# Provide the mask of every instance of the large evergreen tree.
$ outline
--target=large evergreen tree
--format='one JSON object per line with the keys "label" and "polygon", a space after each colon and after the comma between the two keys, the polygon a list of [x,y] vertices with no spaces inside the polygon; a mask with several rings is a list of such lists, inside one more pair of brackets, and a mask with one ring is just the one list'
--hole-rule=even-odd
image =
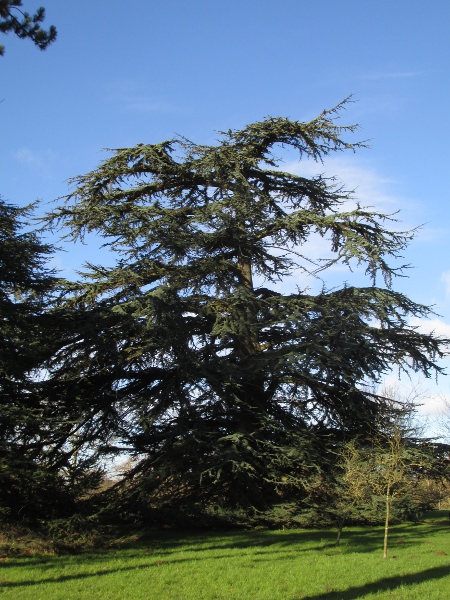
{"label": "large evergreen tree", "polygon": [[[394,366],[430,373],[441,370],[434,360],[442,355],[442,342],[407,325],[409,316],[426,316],[430,310],[391,289],[395,261],[413,235],[389,230],[390,216],[349,205],[350,194],[322,175],[308,178],[281,171],[276,153],[280,146],[296,148],[301,158],[319,161],[334,151],[353,150],[359,146],[343,139],[357,127],[336,125],[334,118],[345,102],[307,123],[272,117],[239,130],[225,132],[216,146],[201,146],[182,138],[160,143],[120,149],[94,171],[74,180],[75,190],[49,218],[75,239],[89,232],[98,232],[119,258],[113,268],[88,264],[82,283],[73,284],[65,302],[82,326],[54,359],[52,375],[62,395],[65,389],[90,408],[86,427],[102,423],[104,450],[113,442],[140,457],[130,475],[129,489],[145,492],[148,503],[174,506],[187,502],[233,507],[250,505],[260,509],[298,495],[313,471],[324,465],[324,446],[331,437],[360,433],[383,407],[383,400],[367,390],[366,382],[376,380]],[[337,263],[365,265],[370,284],[359,288],[346,286],[314,295],[304,291],[282,294],[276,285],[305,266],[303,246],[313,234],[328,240],[334,257],[320,262],[322,270]],[[385,287],[375,285],[381,276]]]}

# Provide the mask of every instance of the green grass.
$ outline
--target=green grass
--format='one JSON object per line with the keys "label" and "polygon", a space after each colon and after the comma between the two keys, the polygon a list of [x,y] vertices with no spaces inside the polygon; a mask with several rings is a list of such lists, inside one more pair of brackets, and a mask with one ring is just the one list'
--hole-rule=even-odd
{"label": "green grass", "polygon": [[27,557],[8,556],[0,559],[0,599],[64,600],[79,599],[125,600],[132,599],[209,600],[218,599],[273,600],[347,600],[361,598],[370,599],[447,600],[450,596],[450,529],[447,514],[435,512],[419,525],[401,525],[392,528],[388,560],[382,558],[383,528],[352,528],[344,531],[340,548],[334,548],[335,530],[292,530],[188,534],[169,532],[148,532],[120,548],[71,556],[36,555]]}

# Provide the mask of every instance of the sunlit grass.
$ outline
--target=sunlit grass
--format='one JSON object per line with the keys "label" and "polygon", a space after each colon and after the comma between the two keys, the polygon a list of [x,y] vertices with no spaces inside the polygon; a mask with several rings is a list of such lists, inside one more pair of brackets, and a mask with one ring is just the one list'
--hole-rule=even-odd
{"label": "sunlit grass", "polygon": [[261,600],[321,599],[330,600],[365,598],[447,600],[450,596],[450,529],[446,513],[434,513],[424,524],[393,526],[388,560],[382,558],[383,528],[352,528],[345,531],[340,548],[334,548],[335,530],[298,530],[187,534],[176,534],[172,532],[150,532],[139,536],[124,548],[73,556],[37,556],[22,558],[7,557],[0,561],[0,597],[32,600],[93,599],[123,600],[134,599],[207,600],[227,598]]}

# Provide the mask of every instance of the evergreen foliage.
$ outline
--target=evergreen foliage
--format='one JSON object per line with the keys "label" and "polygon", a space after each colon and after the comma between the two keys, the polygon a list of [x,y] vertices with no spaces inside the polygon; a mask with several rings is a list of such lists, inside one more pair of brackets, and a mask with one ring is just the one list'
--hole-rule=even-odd
{"label": "evergreen foliage", "polygon": [[[431,311],[392,289],[392,279],[402,271],[393,265],[414,234],[390,230],[391,216],[350,204],[352,194],[320,174],[310,179],[280,170],[279,146],[297,149],[300,158],[321,161],[330,154],[363,146],[344,139],[358,127],[337,125],[335,120],[346,101],[307,123],[276,117],[254,123],[241,130],[224,132],[216,145],[199,145],[183,138],[118,150],[94,171],[74,180],[74,192],[48,218],[54,227],[59,226],[74,240],[96,231],[118,256],[115,266],[87,265],[81,282],[71,284],[60,306],[73,315],[74,329],[50,366],[50,380],[59,395],[69,394],[86,419],[80,431],[96,431],[105,453],[124,449],[140,458],[124,479],[128,495],[151,507],[181,507],[196,504],[219,509],[252,507],[258,510],[302,498],[313,476],[328,464],[327,448],[341,438],[366,432],[385,402],[365,386],[392,368],[420,371],[426,376],[441,370],[437,363],[446,342],[407,325],[409,317],[425,317]],[[318,273],[340,262],[349,266],[364,265],[370,284],[366,287],[344,287],[314,295],[305,290],[283,294],[276,286],[300,269],[309,270],[306,243],[314,234],[328,241],[333,256],[312,266]]]}
{"label": "evergreen foliage", "polygon": [[59,347],[61,337],[58,333],[58,321],[53,313],[50,318],[49,313],[59,281],[46,265],[53,248],[43,243],[35,232],[26,230],[26,221],[32,207],[18,208],[0,200],[0,467],[0,519],[51,517],[72,510],[74,495],[82,493],[94,475],[77,465],[78,473],[74,478],[71,457],[74,451],[66,444],[73,427],[75,407],[70,407],[53,395],[49,398],[44,365]]}
{"label": "evergreen foliage", "polygon": [[[22,39],[29,38],[40,50],[45,50],[52,42],[56,40],[57,32],[55,26],[50,26],[48,30],[44,30],[41,25],[45,17],[45,8],[39,7],[34,15],[21,11],[22,4],[22,0],[0,0],[0,32],[5,34],[12,32]],[[0,44],[0,56],[4,55],[4,46]]]}

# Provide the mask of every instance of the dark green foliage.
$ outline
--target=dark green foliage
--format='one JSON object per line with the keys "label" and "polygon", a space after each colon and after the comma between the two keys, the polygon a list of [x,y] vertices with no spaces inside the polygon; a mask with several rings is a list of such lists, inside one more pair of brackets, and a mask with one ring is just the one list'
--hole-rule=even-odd
{"label": "dark green foliage", "polygon": [[[216,146],[201,146],[181,138],[157,144],[120,149],[96,170],[74,180],[75,190],[49,218],[54,226],[61,224],[74,240],[89,232],[98,232],[119,258],[113,268],[87,264],[83,282],[72,284],[62,305],[80,325],[54,359],[50,377],[62,395],[69,393],[83,410],[85,430],[101,436],[104,452],[125,448],[139,458],[124,480],[123,489],[150,508],[184,508],[194,503],[220,509],[259,510],[303,497],[311,479],[331,462],[325,448],[345,437],[365,433],[385,402],[364,385],[396,366],[429,374],[441,371],[434,360],[442,355],[443,342],[408,325],[408,317],[429,315],[429,310],[390,288],[393,276],[402,271],[391,266],[414,234],[389,231],[390,216],[347,204],[352,195],[321,174],[309,179],[279,170],[275,151],[280,145],[297,149],[301,158],[320,160],[335,151],[354,150],[359,146],[343,139],[357,128],[336,125],[333,119],[344,103],[307,123],[272,117],[239,130],[224,133]],[[311,265],[301,248],[313,234],[329,240],[333,256],[312,266],[317,272],[338,263],[365,266],[371,287],[346,287],[313,295],[305,291],[283,295],[276,288],[280,281]],[[381,276],[386,287],[375,285]]]}
{"label": "dark green foliage", "polygon": [[20,209],[0,201],[0,515],[2,519],[45,518],[73,511],[74,499],[99,482],[99,474],[94,468],[95,462],[93,454],[87,454],[73,442],[78,407],[67,404],[68,398],[61,399],[51,392],[45,370],[46,365],[65,339],[61,332],[64,324],[69,320],[65,315],[49,314],[57,288],[61,283],[46,265],[53,249],[41,241],[35,232],[26,230],[26,223],[31,207]]}
{"label": "dark green foliage", "polygon": [[45,354],[45,341],[41,337],[40,316],[45,309],[47,298],[54,281],[53,274],[45,269],[44,265],[50,252],[50,248],[41,243],[35,234],[23,232],[23,220],[27,215],[29,209],[19,209],[0,201],[0,394],[0,509],[4,516],[22,511],[35,495],[35,504],[39,503],[37,489],[41,489],[41,502],[48,492],[49,478],[40,471],[34,460],[42,449],[39,439],[43,411],[36,392],[34,380]]}
{"label": "dark green foliage", "polygon": [[[5,34],[12,32],[22,39],[26,38],[31,39],[39,49],[44,50],[57,38],[57,32],[55,26],[50,26],[47,31],[41,28],[41,24],[44,20],[45,16],[45,8],[39,7],[33,16],[19,9],[22,7],[22,0],[0,0],[0,32]],[[4,46],[0,44],[0,56],[4,54]]]}
{"label": "dark green foliage", "polygon": [[[33,375],[42,363],[46,353],[45,339],[41,338],[43,322],[41,316],[44,312],[56,280],[53,273],[44,267],[51,251],[50,247],[43,244],[33,232],[23,232],[23,220],[27,215],[29,208],[21,209],[8,205],[0,200],[0,325],[1,329],[0,344],[0,389],[2,401],[2,426],[1,431],[3,436],[14,436],[17,427],[21,428],[20,436],[34,438],[34,427],[40,418],[40,412],[33,393],[34,381]],[[25,405],[29,406],[25,415],[22,411]],[[19,398],[20,406],[15,405]]]}

